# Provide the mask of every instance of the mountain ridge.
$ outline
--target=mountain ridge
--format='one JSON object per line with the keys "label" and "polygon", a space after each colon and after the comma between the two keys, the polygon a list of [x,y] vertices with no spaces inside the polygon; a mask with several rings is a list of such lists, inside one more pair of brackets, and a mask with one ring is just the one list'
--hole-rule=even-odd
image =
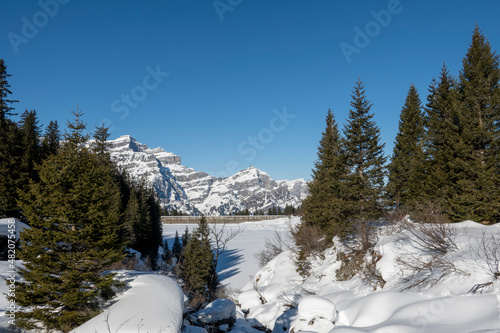
{"label": "mountain ridge", "polygon": [[288,180],[274,180],[265,172],[255,167],[251,166],[228,177],[222,178],[212,176],[205,172],[196,171],[181,164],[181,157],[160,147],[151,149],[145,144],[140,143],[130,135],[125,135],[113,140],[108,140],[108,147],[111,157],[120,169],[126,170],[134,180],[144,179],[152,185],[158,194],[161,206],[170,211],[176,210],[191,215],[199,215],[203,214],[208,216],[229,215],[248,209],[252,213],[262,210],[266,211],[273,206],[283,208],[288,205],[298,208],[308,193],[307,183],[304,179]]}

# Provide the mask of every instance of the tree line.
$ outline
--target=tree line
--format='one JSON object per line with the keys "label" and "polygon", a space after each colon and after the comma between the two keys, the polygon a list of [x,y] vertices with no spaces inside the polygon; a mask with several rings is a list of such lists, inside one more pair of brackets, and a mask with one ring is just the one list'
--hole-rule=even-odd
{"label": "tree line", "polygon": [[19,269],[20,280],[16,282],[15,297],[10,297],[21,309],[15,314],[19,327],[32,328],[40,327],[68,331],[88,320],[99,312],[99,301],[113,296],[113,274],[102,274],[115,263],[121,262],[131,250],[138,251],[152,269],[156,269],[158,249],[162,242],[162,228],[160,220],[160,206],[153,189],[143,181],[135,182],[112,161],[106,147],[106,141],[109,135],[105,127],[96,128],[91,141],[80,111],[72,112],[75,120],[67,122],[67,130],[62,134],[56,121],[51,121],[42,135],[36,111],[25,111],[17,123],[10,118],[15,115],[8,77],[5,62],[0,58],[0,217],[16,217],[31,226],[21,234],[21,246],[16,253],[24,263],[24,268]]}
{"label": "tree line", "polygon": [[444,64],[439,77],[430,83],[427,102],[424,106],[413,83],[410,87],[400,114],[399,126],[392,155],[388,164],[383,152],[384,146],[380,139],[380,130],[374,121],[371,102],[367,99],[363,83],[359,78],[353,90],[348,119],[341,132],[338,127],[333,112],[329,110],[326,117],[326,127],[318,147],[318,157],[313,168],[313,179],[309,185],[310,195],[304,202],[302,208],[304,225],[319,228],[328,240],[335,236],[346,238],[368,222],[383,217],[387,212],[402,211],[430,222],[432,215],[439,215],[446,221],[453,222],[469,220],[492,224],[500,222],[500,79],[499,58],[477,25],[458,77],[453,77]]}

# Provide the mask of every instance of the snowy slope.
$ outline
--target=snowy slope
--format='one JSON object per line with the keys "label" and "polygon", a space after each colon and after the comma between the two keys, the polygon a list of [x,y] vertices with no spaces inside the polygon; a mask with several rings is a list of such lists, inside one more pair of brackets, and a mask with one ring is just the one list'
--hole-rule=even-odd
{"label": "snowy slope", "polygon": [[[500,283],[491,273],[490,269],[498,269],[499,261],[494,259],[493,253],[500,256],[500,226],[485,226],[470,221],[451,225],[456,249],[441,256],[451,265],[446,274],[433,285],[423,284],[409,288],[405,288],[408,271],[401,267],[399,260],[410,257],[424,262],[428,258],[415,245],[407,231],[394,232],[379,239],[375,249],[383,257],[375,264],[387,284],[376,290],[357,275],[349,281],[337,281],[335,273],[340,266],[335,248],[327,250],[324,259],[313,260],[311,275],[305,279],[295,272],[294,257],[291,252],[283,252],[257,273],[251,282],[244,287],[238,299],[242,309],[248,311],[247,320],[264,326],[277,332],[300,332],[337,333],[385,332],[406,333],[422,332],[433,333],[465,333],[469,332],[500,333]],[[476,284],[492,282],[479,292],[470,292]],[[332,308],[329,303],[333,303],[334,313],[315,311],[319,309]],[[439,276],[439,266],[429,272]],[[486,253],[475,251],[484,246]]]}
{"label": "snowy slope", "polygon": [[241,171],[232,176],[225,178],[217,178],[203,172],[199,172],[182,165],[180,157],[161,148],[150,149],[145,145],[138,142],[130,136],[126,135],[109,141],[110,152],[112,157],[120,167],[128,171],[135,180],[146,179],[156,190],[163,206],[172,210],[176,209],[189,214],[222,215],[228,215],[246,209],[252,211],[261,210],[265,211],[273,206],[284,208],[286,205],[299,206],[308,193],[307,182],[302,179],[291,181],[274,181],[268,174],[253,167]]}
{"label": "snowy slope", "polygon": [[100,314],[79,327],[70,332],[75,333],[98,333],[117,332],[121,333],[144,332],[167,333],[180,333],[182,324],[182,317],[184,310],[184,296],[182,290],[174,280],[166,276],[146,272],[124,271],[117,271],[117,278],[127,283],[127,288],[110,307]]}

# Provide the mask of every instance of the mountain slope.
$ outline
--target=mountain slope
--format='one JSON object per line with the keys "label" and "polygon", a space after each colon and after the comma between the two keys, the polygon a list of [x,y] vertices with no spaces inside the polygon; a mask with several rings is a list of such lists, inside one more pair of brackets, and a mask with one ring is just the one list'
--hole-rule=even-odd
{"label": "mountain slope", "polygon": [[110,154],[119,167],[126,170],[134,180],[145,179],[154,187],[160,199],[162,206],[170,210],[175,209],[191,215],[229,215],[248,208],[252,212],[259,210],[265,211],[273,206],[284,208],[287,205],[298,207],[307,195],[307,181],[300,179],[291,181],[285,180],[275,181],[266,173],[254,167],[243,170],[227,178],[217,178],[203,172],[198,172],[181,164],[181,157],[160,148],[151,149],[146,145],[140,143],[130,136],[126,135],[114,140],[108,141]]}

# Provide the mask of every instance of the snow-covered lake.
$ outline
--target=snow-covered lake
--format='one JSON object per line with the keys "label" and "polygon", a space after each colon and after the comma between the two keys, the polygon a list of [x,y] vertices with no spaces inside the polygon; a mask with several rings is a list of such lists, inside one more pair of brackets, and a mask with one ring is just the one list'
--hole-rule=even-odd
{"label": "snow-covered lake", "polygon": [[[281,219],[253,222],[247,222],[239,224],[226,224],[227,230],[243,230],[237,236],[228,243],[225,251],[219,259],[218,270],[219,275],[222,284],[234,289],[241,289],[260,268],[254,255],[264,248],[266,238],[272,238],[275,232],[287,233],[290,223],[294,224],[299,222],[299,218],[279,218]],[[195,224],[172,224],[163,226],[163,236],[167,241],[171,250],[175,236],[176,230],[181,237],[187,226],[191,233],[198,226]]]}

